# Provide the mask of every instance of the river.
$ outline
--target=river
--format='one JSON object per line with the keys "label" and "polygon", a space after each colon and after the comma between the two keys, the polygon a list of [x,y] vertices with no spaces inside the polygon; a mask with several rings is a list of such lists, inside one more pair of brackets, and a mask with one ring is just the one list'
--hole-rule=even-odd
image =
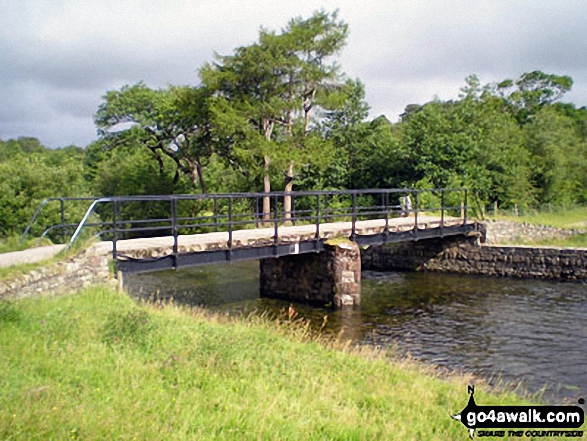
{"label": "river", "polygon": [[[487,379],[492,383],[503,381],[521,386],[530,393],[542,392],[545,403],[577,402],[578,397],[587,398],[587,284],[554,283],[532,280],[518,280],[426,273],[368,272],[363,273],[361,307],[348,310],[336,310],[294,305],[299,317],[311,320],[315,327],[320,327],[328,316],[324,332],[339,333],[355,342],[389,348],[427,363],[454,371],[463,371]],[[202,305],[214,310],[233,313],[264,313],[273,316],[283,314],[290,304],[279,300],[259,298],[258,262],[242,262],[163,272],[129,275],[124,279],[130,294],[148,297],[154,293],[193,305]]]}

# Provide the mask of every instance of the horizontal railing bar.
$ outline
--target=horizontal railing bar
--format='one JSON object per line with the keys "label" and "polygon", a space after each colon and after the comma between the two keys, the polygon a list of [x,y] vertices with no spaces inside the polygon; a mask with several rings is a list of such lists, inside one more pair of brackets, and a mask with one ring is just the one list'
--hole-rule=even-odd
{"label": "horizontal railing bar", "polygon": [[[126,235],[148,231],[158,231],[174,229],[174,237],[179,232],[209,228],[232,231],[248,225],[273,224],[275,228],[286,222],[298,222],[319,223],[333,220],[354,221],[361,219],[387,219],[406,212],[417,214],[429,211],[439,211],[443,213],[462,210],[462,206],[445,206],[442,202],[439,207],[426,207],[418,206],[418,195],[425,193],[442,196],[442,201],[452,192],[463,192],[459,199],[464,200],[465,214],[467,208],[466,188],[424,189],[399,188],[394,189],[323,190],[317,191],[224,193],[226,194],[150,195],[118,196],[99,198],[90,197],[70,198],[51,198],[62,202],[68,200],[92,200],[93,202],[70,240],[71,245],[83,227],[92,225],[85,224],[98,205],[113,203],[124,210],[130,203],[171,202],[173,214],[171,218],[141,219],[121,219],[113,220],[114,224],[108,222],[93,224],[97,226],[113,225],[114,230]],[[177,211],[190,201],[196,204],[187,205],[195,212],[196,216],[177,217]],[[266,219],[267,213],[259,211],[259,202],[267,197],[271,199],[270,219]],[[408,208],[396,203],[398,197],[412,196],[415,207]],[[292,198],[293,210],[285,211],[286,196]],[[296,205],[309,207],[295,209]],[[64,223],[56,227],[67,228]],[[341,203],[348,206],[335,206]]]}
{"label": "horizontal railing bar", "polygon": [[151,201],[155,200],[164,201],[169,201],[173,199],[181,200],[242,199],[257,197],[261,198],[269,196],[291,196],[295,197],[310,196],[351,195],[392,194],[418,194],[428,192],[439,192],[443,191],[448,192],[464,191],[466,188],[428,189],[412,189],[403,188],[399,189],[376,189],[354,190],[334,190],[312,191],[306,191],[284,192],[280,191],[267,193],[262,192],[240,193],[199,194],[191,195],[184,194],[180,195],[149,195],[121,196],[107,197],[94,199],[90,198],[87,200],[118,201],[122,202],[127,201]]}

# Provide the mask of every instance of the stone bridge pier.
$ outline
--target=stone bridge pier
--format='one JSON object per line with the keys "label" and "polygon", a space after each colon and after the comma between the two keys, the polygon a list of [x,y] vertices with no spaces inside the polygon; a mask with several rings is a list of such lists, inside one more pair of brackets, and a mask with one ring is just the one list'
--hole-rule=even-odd
{"label": "stone bridge pier", "polygon": [[[362,249],[354,242],[347,239],[334,239],[324,242],[324,252],[291,255],[260,260],[260,296],[323,306],[330,305],[337,307],[356,306],[361,305],[361,270],[400,271],[414,271],[423,270],[453,272],[467,272],[462,267],[467,260],[466,250],[480,250],[478,243],[480,236],[484,241],[484,231],[467,234],[407,242],[369,246]],[[478,257],[473,256],[471,260],[478,261]]]}
{"label": "stone bridge pier", "polygon": [[261,296],[319,305],[333,305],[338,307],[357,306],[361,304],[361,253],[358,245],[354,242],[344,239],[334,239],[324,243],[324,252],[301,254],[260,260],[260,292]]}

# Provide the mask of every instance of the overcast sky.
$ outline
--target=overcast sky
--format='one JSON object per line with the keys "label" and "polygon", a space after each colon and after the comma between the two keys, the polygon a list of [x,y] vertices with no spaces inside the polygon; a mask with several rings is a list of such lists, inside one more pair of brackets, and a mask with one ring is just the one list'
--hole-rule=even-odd
{"label": "overcast sky", "polygon": [[251,44],[256,40],[261,26],[277,30],[283,28],[289,19],[296,16],[309,17],[316,9],[339,10],[341,18],[350,25],[350,37],[338,60],[347,75],[365,82],[372,118],[384,113],[393,122],[409,103],[426,103],[435,97],[442,99],[456,98],[466,76],[477,73],[483,84],[508,78],[518,78],[522,73],[537,70],[573,77],[575,84],[563,100],[581,106],[587,105],[587,0],[341,0],[335,1],[203,0],[0,0],[0,138],[4,140],[21,136],[35,136],[51,148],[69,145],[87,146],[97,135],[92,118],[106,91],[143,80],[151,87],[198,84],[197,72],[203,63],[213,59],[214,53],[229,55],[235,47]]}

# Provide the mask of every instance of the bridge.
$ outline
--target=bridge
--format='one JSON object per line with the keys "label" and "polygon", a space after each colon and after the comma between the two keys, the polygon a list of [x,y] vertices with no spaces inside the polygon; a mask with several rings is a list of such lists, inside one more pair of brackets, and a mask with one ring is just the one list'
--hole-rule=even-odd
{"label": "bridge", "polygon": [[[290,256],[306,255],[294,261],[296,269],[288,268],[287,272],[294,278],[302,277],[299,266],[325,267],[324,271],[331,271],[334,265],[313,260],[317,254],[330,255],[326,260],[359,261],[358,276],[355,263],[352,270],[337,267],[339,283],[319,290],[342,292],[341,285],[353,285],[349,290],[354,291],[360,280],[360,253],[357,246],[368,246],[453,236],[465,236],[476,230],[476,224],[468,219],[468,189],[380,189],[333,191],[316,191],[190,195],[137,196],[96,198],[54,198],[43,202],[26,230],[28,235],[46,204],[58,202],[61,222],[46,228],[41,235],[68,240],[69,247],[81,238],[96,237],[103,240],[93,246],[98,252],[111,254],[120,277],[123,273],[165,270],[222,262],[254,259],[261,260],[261,277],[276,279],[275,270],[275,257],[283,263]],[[67,204],[85,204],[90,205],[79,222],[66,221]],[[280,290],[275,283],[266,290]],[[284,280],[284,288],[291,284],[292,280]]]}

